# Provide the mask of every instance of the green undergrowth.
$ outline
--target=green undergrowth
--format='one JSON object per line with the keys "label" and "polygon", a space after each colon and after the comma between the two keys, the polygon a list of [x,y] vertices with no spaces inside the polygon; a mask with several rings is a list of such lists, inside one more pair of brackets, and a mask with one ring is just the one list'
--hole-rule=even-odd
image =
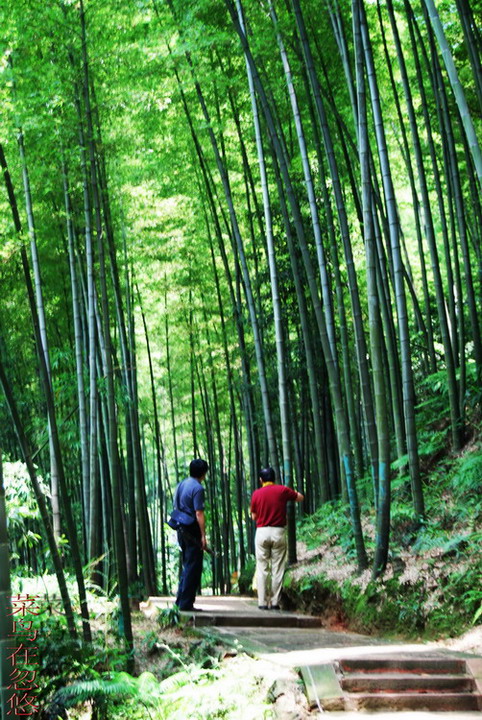
{"label": "green undergrowth", "polygon": [[[425,484],[426,518],[420,522],[414,516],[406,481],[401,475],[395,480],[391,518],[389,563],[383,577],[373,581],[370,568],[360,574],[357,570],[355,549],[350,530],[350,523],[345,504],[338,502],[325,505],[300,524],[298,535],[300,552],[297,564],[289,569],[284,582],[284,602],[291,607],[320,614],[331,625],[341,625],[352,630],[411,638],[456,637],[482,620],[482,450],[478,446],[456,458],[445,458],[427,477]],[[373,558],[374,516],[363,507],[363,527],[368,556]]]}
{"label": "green undergrowth", "polygon": [[[265,678],[263,669],[257,669],[256,662],[231,645],[227,646],[215,633],[195,629],[188,619],[182,617],[176,606],[152,614],[149,618],[140,612],[134,612],[132,618],[135,646],[135,674],[127,672],[129,658],[124,648],[117,617],[117,603],[90,593],[88,598],[91,611],[92,642],[86,642],[79,636],[73,639],[69,634],[64,616],[52,588],[54,577],[48,576],[41,578],[15,579],[14,585],[37,597],[35,612],[32,616],[30,632],[36,632],[37,668],[24,668],[36,671],[35,703],[39,708],[36,720],[164,720],[214,720],[224,718],[243,720],[245,704],[254,710],[251,716],[267,720],[275,718],[269,691],[274,679]],[[78,600],[73,593],[74,609],[78,613]],[[38,593],[41,586],[46,592],[42,596]]]}

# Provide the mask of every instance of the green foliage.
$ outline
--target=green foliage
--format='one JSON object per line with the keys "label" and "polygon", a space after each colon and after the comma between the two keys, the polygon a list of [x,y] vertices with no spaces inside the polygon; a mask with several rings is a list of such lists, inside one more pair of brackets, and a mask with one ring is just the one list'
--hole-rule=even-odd
{"label": "green foliage", "polygon": [[347,506],[340,500],[328,502],[321,506],[310,516],[304,519],[300,529],[300,538],[306,543],[309,548],[316,548],[320,543],[320,534],[326,537],[330,544],[335,544],[340,542],[349,553],[353,550],[353,543],[351,539],[350,522]]}
{"label": "green foliage", "polygon": [[[284,591],[287,600],[299,609],[303,607],[329,616],[339,612],[350,627],[369,632],[376,631],[413,637],[457,634],[482,617],[482,560],[480,522],[482,514],[482,498],[480,492],[482,473],[482,453],[477,449],[460,457],[445,458],[426,482],[427,518],[415,518],[410,495],[406,490],[407,478],[401,478],[399,484],[395,484],[391,518],[391,555],[385,576],[371,581],[369,571],[359,578],[344,566],[349,558],[345,544],[333,528],[343,527],[346,511],[342,504],[330,503],[305,520],[300,529],[299,537],[311,550],[311,560],[307,561],[304,574],[296,569],[296,581],[291,573],[285,578]],[[334,563],[332,567],[322,563],[326,552]],[[371,527],[365,526],[365,534],[369,536]],[[318,546],[321,552],[312,554]]]}
{"label": "green foliage", "polygon": [[469,549],[454,571],[446,574],[443,578],[435,598],[428,620],[429,631],[433,628],[436,633],[451,637],[456,636],[480,616],[480,608],[482,600],[482,562],[480,556],[475,557]]}
{"label": "green foliage", "polygon": [[250,555],[251,556],[247,556],[244,568],[240,571],[237,582],[238,587],[237,589],[240,594],[250,594],[253,592],[252,587],[253,580],[256,567],[256,562],[255,557]]}
{"label": "green foliage", "polygon": [[424,628],[423,592],[422,582],[408,583],[401,583],[395,578],[387,580],[370,581],[363,590],[357,585],[347,581],[342,585],[341,594],[344,609],[350,619],[354,619],[355,627],[360,630],[369,631],[376,629],[388,634],[403,633],[407,635],[418,635]]}
{"label": "green foliage", "polygon": [[[8,530],[11,543],[18,547],[32,548],[38,545],[41,539],[41,535],[30,528],[39,528],[39,511],[26,466],[20,461],[14,462],[4,461],[3,466],[6,508],[8,519]],[[48,497],[49,491],[42,478],[38,477],[39,484],[44,494]],[[20,557],[17,553],[16,558]]]}
{"label": "green foliage", "polygon": [[61,712],[88,701],[94,706],[94,712],[98,720],[106,720],[110,717],[115,717],[116,703],[128,698],[144,705],[148,713],[148,706],[154,706],[160,695],[160,684],[150,672],[143,673],[137,678],[125,672],[119,673],[106,673],[97,679],[81,681],[77,681],[61,688],[56,692],[46,712],[49,719],[55,720],[57,715],[64,717]]}
{"label": "green foliage", "polygon": [[408,497],[406,503],[394,502],[391,515],[391,521],[392,543],[403,546],[413,543],[416,539],[420,529],[420,521],[414,517],[412,505],[407,503]]}
{"label": "green foliage", "polygon": [[[92,718],[99,720],[118,720],[119,718],[169,720],[178,709],[191,705],[189,717],[197,717],[191,713],[192,705],[192,696],[186,692],[186,688],[191,689],[199,685],[203,685],[217,677],[213,670],[207,670],[192,666],[186,666],[182,671],[172,674],[160,683],[151,672],[144,672],[137,678],[125,672],[115,673],[107,672],[92,680],[79,680],[64,686],[57,691],[45,711],[46,720],[55,720],[66,717],[65,711],[88,702],[92,708]],[[207,715],[203,713],[198,717],[223,717],[222,713],[226,702],[219,702],[219,698],[213,698]]]}
{"label": "green foliage", "polygon": [[[162,682],[149,672],[144,672],[137,678],[125,672],[128,656],[116,646],[116,638],[104,629],[95,633],[92,644],[84,642],[81,638],[72,639],[69,635],[64,617],[55,601],[43,602],[38,599],[39,611],[32,619],[32,632],[37,632],[39,690],[37,696],[45,720],[65,720],[76,709],[86,704],[91,708],[91,720],[110,720],[122,718],[145,720],[149,717],[156,720],[168,720],[178,707],[184,707],[185,688],[206,684],[217,678],[221,648],[215,635],[201,634],[176,622],[168,627],[174,627],[178,640],[171,643],[161,642],[154,630],[144,639],[145,651],[149,653],[153,646],[170,658],[160,671],[165,678]],[[108,627],[110,614],[113,604],[104,597],[92,598],[91,607],[99,620],[102,615],[104,628]],[[213,700],[208,712],[224,712],[227,703],[218,704]],[[174,606],[167,617],[179,619],[179,610]]]}
{"label": "green foliage", "polygon": [[473,624],[476,624],[479,619],[482,615],[482,603],[474,615],[473,621]]}
{"label": "green foliage", "polygon": [[451,484],[456,497],[460,498],[464,497],[467,498],[480,499],[480,492],[482,488],[482,453],[478,454],[470,454],[466,457],[461,459],[457,472],[453,476]]}
{"label": "green foliage", "polygon": [[37,695],[38,700],[45,708],[49,707],[50,718],[64,717],[65,708],[56,693],[67,684],[78,682],[97,682],[102,680],[106,672],[122,671],[127,666],[127,655],[110,642],[105,634],[100,632],[95,635],[92,644],[85,642],[81,637],[73,638],[69,634],[64,616],[60,610],[60,603],[37,601],[40,610],[37,615],[32,615],[32,632],[36,631],[37,635],[35,642],[37,648],[39,688]]}
{"label": "green foliage", "polygon": [[181,617],[179,607],[175,604],[172,606],[158,611],[157,620],[161,628],[165,629],[166,628],[179,626],[181,622]]}
{"label": "green foliage", "polygon": [[214,670],[219,668],[219,641],[216,635],[207,633],[204,633],[200,640],[191,645],[191,660],[199,667],[206,670]]}

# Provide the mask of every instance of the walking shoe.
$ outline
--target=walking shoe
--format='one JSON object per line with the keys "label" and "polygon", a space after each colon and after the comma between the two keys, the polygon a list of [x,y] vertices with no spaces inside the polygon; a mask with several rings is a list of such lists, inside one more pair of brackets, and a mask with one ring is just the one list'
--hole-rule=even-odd
{"label": "walking shoe", "polygon": [[258,609],[263,610],[267,610],[269,609],[267,605],[261,605],[263,606],[258,606]]}
{"label": "walking shoe", "polygon": [[281,610],[281,607],[278,605],[271,605],[270,609],[273,610]]}
{"label": "walking shoe", "polygon": [[192,606],[193,607],[185,608],[178,608],[183,612],[201,612],[202,610],[203,609],[199,608]]}

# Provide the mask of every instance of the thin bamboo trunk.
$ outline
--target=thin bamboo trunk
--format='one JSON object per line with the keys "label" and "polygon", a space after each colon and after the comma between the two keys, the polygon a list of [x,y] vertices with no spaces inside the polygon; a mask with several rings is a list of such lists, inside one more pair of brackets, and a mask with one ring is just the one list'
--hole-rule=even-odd
{"label": "thin bamboo trunk", "polygon": [[449,79],[456,101],[464,128],[481,189],[482,189],[482,153],[463,88],[460,82],[457,71],[443,28],[439,15],[435,6],[434,0],[423,0],[425,4],[435,34],[437,39]]}
{"label": "thin bamboo trunk", "polygon": [[[84,581],[82,573],[82,566],[75,525],[73,521],[71,504],[63,469],[61,449],[58,434],[54,400],[44,355],[33,285],[31,279],[29,264],[25,247],[21,243],[20,248],[22,266],[24,274],[39,363],[40,377],[46,403],[50,430],[49,436],[52,441],[53,450],[55,454],[61,495],[66,523],[66,532],[70,545],[72,559],[78,586],[84,637],[87,641],[91,641],[91,633]],[[17,436],[23,446],[25,458],[34,487],[36,479],[32,475],[32,469],[35,477],[35,471],[27,443],[24,439],[23,431],[5,373],[3,383],[10,411],[14,420]],[[20,238],[22,234],[22,228],[14,191],[2,146],[0,144],[0,162],[3,172],[16,232]],[[57,559],[61,563],[56,544],[55,535],[52,535]],[[48,523],[46,529],[48,535],[52,528],[46,509]],[[37,497],[41,512],[40,504],[45,502],[42,494],[42,498]],[[59,584],[66,581],[59,579]],[[52,556],[55,553],[51,547]]]}
{"label": "thin bamboo trunk", "polygon": [[[30,242],[31,255],[34,274],[35,295],[39,324],[40,334],[42,345],[41,351],[44,356],[50,385],[52,385],[52,378],[49,348],[47,334],[42,286],[34,217],[30,183],[28,169],[26,161],[23,133],[19,128],[18,135],[18,143],[21,162],[26,209],[28,230]],[[55,536],[58,540],[61,534],[61,523],[58,473],[51,435],[50,423],[49,426],[50,474],[51,497],[50,501],[52,509],[53,528]]]}
{"label": "thin bamboo trunk", "polygon": [[[389,58],[385,31],[383,37],[386,58],[391,80],[392,90],[396,105],[398,118],[403,141],[402,155],[404,159],[412,195],[417,242],[426,319],[421,328],[427,347],[429,359],[429,371],[433,374],[436,370],[436,363],[428,283],[422,233],[420,213],[420,202],[417,190],[415,177],[405,120],[399,100],[397,84],[391,62]],[[413,138],[418,133],[411,98],[411,91],[404,56],[402,50],[396,19],[392,11],[393,7],[392,1],[387,1],[387,5],[397,54],[398,64],[407,105],[407,112]],[[383,29],[383,20],[381,14],[380,0],[378,0],[377,4],[380,26]],[[424,169],[423,166],[418,165],[418,172]]]}
{"label": "thin bamboo trunk", "polygon": [[[290,420],[289,414],[286,372],[286,354],[278,278],[278,272],[275,254],[275,241],[273,232],[272,217],[264,152],[262,141],[262,135],[253,79],[249,63],[246,57],[246,66],[251,104],[262,193],[264,218],[264,229],[266,240],[275,333],[278,380],[278,393],[282,440],[283,474],[282,480],[284,484],[292,487]],[[290,506],[288,520],[288,556],[290,564],[296,562],[296,531],[293,514]],[[237,0],[237,7],[240,24],[245,32],[240,0]]]}
{"label": "thin bamboo trunk", "polygon": [[471,65],[479,107],[480,116],[482,116],[482,67],[481,63],[482,51],[482,40],[480,26],[480,16],[478,24],[475,17],[474,11],[467,0],[456,0],[456,4],[464,35],[466,47]]}
{"label": "thin bamboo trunk", "polygon": [[397,312],[400,347],[402,376],[403,403],[411,483],[415,514],[420,519],[425,513],[418,452],[418,445],[415,420],[415,399],[408,320],[404,282],[403,265],[400,249],[400,236],[398,215],[381,108],[378,85],[373,59],[371,43],[368,31],[364,6],[360,4],[360,26],[373,116],[377,145],[381,168],[384,193],[389,226],[390,244],[394,266],[395,295]]}
{"label": "thin bamboo trunk", "polygon": [[[440,125],[444,128],[447,141],[443,146],[446,154],[447,175],[452,188],[453,202],[455,206],[456,219],[459,242],[454,238],[452,243],[454,262],[458,262],[458,245],[460,241],[465,277],[465,286],[462,290],[459,280],[458,295],[459,314],[463,325],[463,311],[459,309],[463,299],[467,303],[472,334],[473,352],[478,377],[482,379],[482,345],[479,315],[475,295],[471,260],[468,241],[468,232],[466,220],[466,213],[458,158],[451,113],[439,62],[435,51],[433,38],[429,37],[432,49],[432,62],[434,69],[434,89],[437,88],[436,96]],[[459,396],[464,397],[463,389],[459,388]],[[461,339],[461,348],[466,345]],[[463,403],[461,403],[461,412],[463,412]],[[462,369],[465,363],[461,363]]]}
{"label": "thin bamboo trunk", "polygon": [[219,474],[220,494],[222,513],[221,533],[222,547],[225,549],[221,559],[223,570],[223,587],[220,589],[222,593],[229,593],[231,589],[230,583],[229,554],[229,545],[230,541],[229,534],[230,499],[225,480],[226,478],[226,465],[225,450],[221,430],[220,416],[221,416],[218,397],[219,396],[214,365],[212,358],[212,348],[206,310],[205,299],[202,295],[206,342],[207,340],[207,369],[209,370],[211,391],[210,395],[212,399],[213,411],[213,424],[217,445],[217,456],[219,459]]}
{"label": "thin bamboo trunk", "polygon": [[84,374],[83,339],[76,261],[74,243],[74,230],[66,164],[62,159],[62,172],[67,230],[69,263],[70,273],[74,330],[77,388],[80,448],[82,483],[82,492],[84,512],[84,526],[88,529],[89,483],[89,448],[87,414],[85,399]]}
{"label": "thin bamboo trunk", "polygon": [[330,491],[327,468],[323,448],[322,414],[317,381],[317,370],[315,360],[314,342],[309,320],[307,304],[293,236],[281,178],[276,158],[274,156],[273,163],[278,189],[278,196],[285,230],[292,273],[296,294],[306,360],[310,396],[313,418],[316,461],[316,475],[319,498],[322,504],[330,498]]}
{"label": "thin bamboo trunk", "polygon": [[221,325],[221,331],[225,365],[226,365],[229,399],[230,403],[230,413],[234,438],[235,464],[236,471],[235,476],[236,480],[235,484],[236,492],[237,521],[239,540],[238,545],[241,570],[245,565],[245,544],[243,514],[243,498],[242,489],[243,483],[241,455],[241,449],[239,440],[238,423],[233,385],[233,371],[228,346],[228,341],[226,323],[220,285],[219,274],[216,265],[213,242],[207,216],[205,214],[205,223],[209,241],[214,280],[215,280],[217,302]]}
{"label": "thin bamboo trunk", "polygon": [[87,318],[89,382],[89,462],[88,469],[89,481],[85,491],[88,543],[87,548],[89,560],[96,556],[98,549],[98,507],[95,501],[99,480],[98,476],[99,472],[97,450],[98,445],[97,430],[97,400],[98,396],[96,362],[97,342],[96,319],[95,313],[96,301],[95,279],[94,275],[95,261],[92,234],[91,201],[88,185],[88,176],[85,137],[82,124],[81,108],[79,99],[77,106],[79,129],[79,146],[82,177],[85,236],[86,269],[87,281]]}
{"label": "thin bamboo trunk", "polygon": [[278,46],[282,62],[295,125],[303,172],[308,198],[312,226],[316,249],[321,282],[324,313],[326,318],[326,324],[333,357],[337,359],[336,341],[332,297],[332,291],[327,270],[327,266],[322,237],[319,215],[311,169],[309,164],[307,147],[302,123],[297,95],[294,85],[291,68],[282,36],[278,28],[278,19],[271,0],[269,0],[269,9],[272,21],[275,28]]}
{"label": "thin bamboo trunk", "polygon": [[165,309],[165,341],[166,363],[166,367],[168,382],[168,389],[170,413],[172,433],[174,456],[175,477],[176,483],[181,481],[178,450],[176,424],[174,397],[171,364],[170,338],[169,321],[167,306],[167,283],[166,281],[165,301],[164,305]]}
{"label": "thin bamboo trunk", "polygon": [[[194,128],[190,111],[179,79],[178,77],[179,90],[203,177],[204,185],[213,223],[230,295],[231,305],[235,320],[239,347],[239,353],[245,390],[242,396],[250,464],[250,477],[254,489],[256,485],[259,469],[259,444],[256,419],[254,409],[253,387],[245,344],[244,328],[241,309],[241,305],[238,301],[234,290],[232,276],[227,255],[215,200],[214,185],[204,158],[198,138]],[[229,227],[226,221],[228,235]]]}
{"label": "thin bamboo trunk", "polygon": [[359,372],[371,465],[374,474],[373,481],[376,489],[378,485],[378,479],[376,475],[378,465],[377,454],[377,439],[374,414],[372,392],[367,362],[367,351],[365,333],[358,288],[358,284],[351,243],[350,232],[340,175],[336,158],[334,145],[323,101],[319,79],[315,68],[314,61],[299,0],[291,0],[301,45],[302,52],[310,84],[312,90],[325,148],[343,245],[348,278],[352,314],[356,338],[355,346]]}
{"label": "thin bamboo trunk", "polygon": [[[425,226],[427,242],[429,247],[437,306],[440,331],[444,348],[444,355],[446,367],[451,424],[452,444],[454,449],[460,448],[461,442],[461,422],[459,400],[456,378],[454,356],[447,317],[442,277],[431,213],[427,187],[424,173],[419,173],[419,179],[427,222]],[[417,43],[415,35],[416,24],[410,4],[405,0],[410,35],[419,89],[422,99],[421,105],[425,123],[427,130],[431,127],[419,57],[419,49],[425,54],[423,43]],[[437,187],[437,196],[439,200],[440,216],[441,222],[445,224],[442,191],[438,177],[437,162],[431,131],[429,131],[429,146]],[[417,136],[414,136],[414,146],[417,151],[417,162],[422,162],[421,150],[417,148]]]}
{"label": "thin bamboo trunk", "polygon": [[128,591],[125,540],[123,534],[122,511],[119,481],[119,464],[117,440],[117,431],[110,331],[109,304],[107,290],[105,257],[96,177],[96,162],[94,148],[94,139],[89,87],[89,72],[85,16],[83,1],[79,5],[82,43],[82,58],[85,112],[87,124],[89,155],[92,185],[94,212],[96,218],[99,265],[99,279],[101,290],[102,316],[104,340],[106,347],[105,357],[106,369],[106,392],[108,408],[108,441],[110,457],[110,477],[112,490],[114,544],[117,564],[118,586],[123,624],[123,632],[129,654],[129,667],[132,667],[133,657],[133,641]]}
{"label": "thin bamboo trunk", "polygon": [[[140,303],[140,309],[144,330],[149,367],[149,372],[154,421],[154,437],[156,452],[156,463],[158,486],[158,500],[160,508],[160,525],[161,555],[161,588],[164,595],[168,594],[167,569],[167,559],[165,529],[164,523],[167,516],[167,508],[165,488],[163,481],[161,439],[159,417],[152,359],[148,330],[145,314]],[[140,296],[138,291],[139,304],[140,302]]]}
{"label": "thin bamboo trunk", "polygon": [[358,123],[358,137],[361,177],[363,210],[363,225],[366,260],[368,309],[370,334],[371,361],[373,372],[374,392],[376,412],[378,444],[378,458],[379,462],[378,475],[379,483],[376,501],[376,529],[375,552],[372,575],[375,578],[382,574],[386,566],[388,556],[390,519],[390,440],[384,366],[384,349],[380,316],[380,308],[378,285],[376,246],[372,212],[371,177],[365,82],[365,72],[361,32],[362,19],[360,12],[360,0],[352,0],[353,28],[355,50]]}

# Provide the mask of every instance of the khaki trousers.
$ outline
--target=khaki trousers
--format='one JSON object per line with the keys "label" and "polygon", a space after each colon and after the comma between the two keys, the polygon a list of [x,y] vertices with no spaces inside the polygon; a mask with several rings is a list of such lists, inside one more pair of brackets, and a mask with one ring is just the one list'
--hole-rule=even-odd
{"label": "khaki trousers", "polygon": [[[256,567],[256,577],[258,597],[258,606],[270,605],[278,605],[281,591],[287,555],[286,527],[257,527],[255,539]],[[271,570],[271,584],[269,580],[269,574]]]}

